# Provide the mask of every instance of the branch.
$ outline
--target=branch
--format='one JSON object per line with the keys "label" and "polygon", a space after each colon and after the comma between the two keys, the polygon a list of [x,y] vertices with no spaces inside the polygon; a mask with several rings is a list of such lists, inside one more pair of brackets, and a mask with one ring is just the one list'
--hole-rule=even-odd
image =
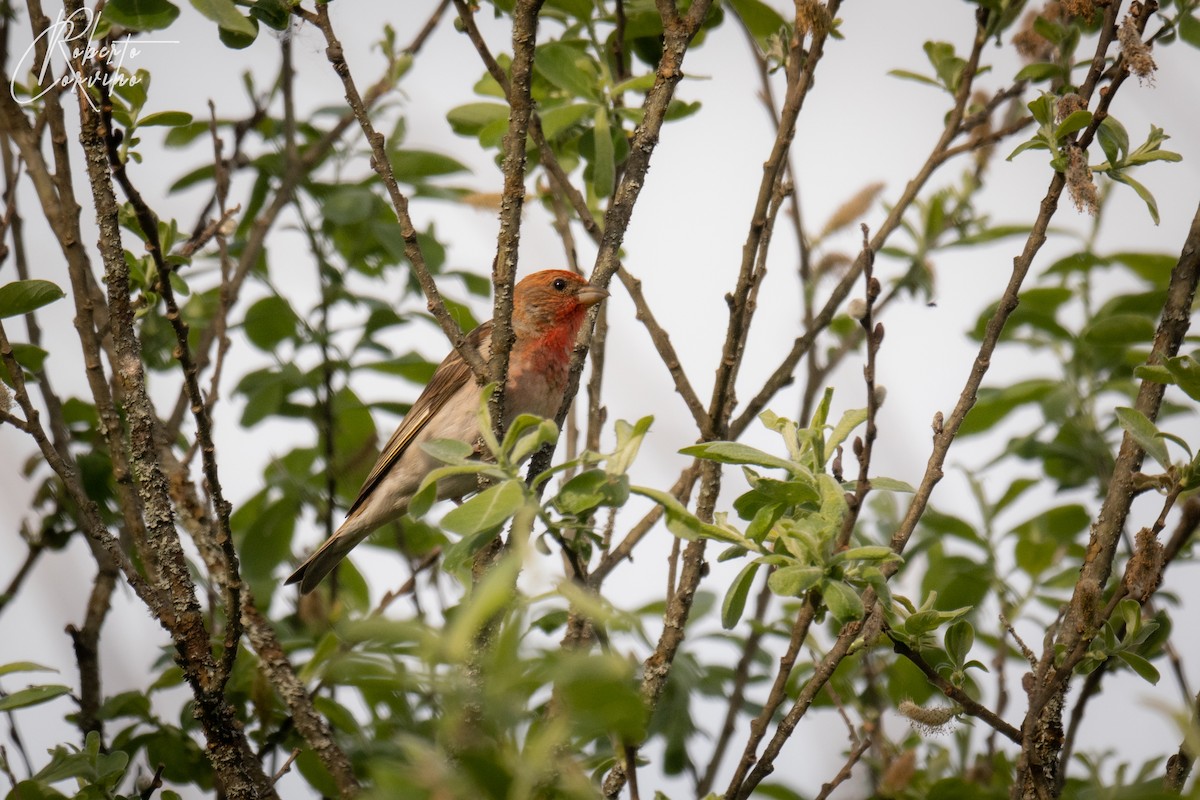
{"label": "branch", "polygon": [[787,649],[781,659],[775,679],[767,699],[757,717],[751,722],[750,731],[741,759],[726,791],[726,797],[734,797],[738,787],[742,785],[750,769],[757,760],[757,749],[777,711],[787,697],[787,685],[800,650],[807,638],[821,601],[818,593],[810,592],[805,598],[793,625]]}
{"label": "branch", "polygon": [[40,423],[40,414],[29,398],[22,369],[14,356],[2,322],[0,322],[0,358],[8,372],[9,379],[14,388],[14,397],[25,414],[24,429],[32,435],[47,462],[62,481],[68,493],[79,509],[81,526],[86,535],[97,543],[118,565],[137,595],[150,608],[156,608],[159,599],[155,591],[134,567],[116,539],[107,529],[103,522],[98,508],[85,491],[80,480],[77,466],[52,445]]}
{"label": "branch", "polygon": [[885,630],[893,644],[893,650],[913,663],[939,691],[959,705],[964,712],[983,721],[995,730],[1017,744],[1021,744],[1021,732],[989,709],[971,698],[965,691],[946,680],[917,652],[904,642],[894,636],[890,630]]}
{"label": "branch", "polygon": [[386,149],[384,136],[376,130],[367,113],[367,107],[357,88],[345,58],[344,50],[333,29],[326,3],[317,3],[317,13],[303,12],[302,16],[321,30],[327,44],[326,55],[334,71],[342,81],[346,99],[363,132],[372,153],[371,166],[381,178],[388,193],[398,220],[406,254],[412,266],[413,271],[427,298],[427,308],[439,324],[456,351],[470,367],[479,384],[486,383],[489,373],[479,353],[469,345],[461,328],[449,313],[424,258],[408,209],[408,200],[400,190]]}
{"label": "branch", "polygon": [[814,800],[827,800],[836,788],[849,779],[855,766],[866,752],[874,743],[874,736],[864,729],[860,738],[848,754],[845,762],[835,777],[830,781],[822,785],[822,789]]}
{"label": "branch", "polygon": [[259,667],[286,705],[297,730],[330,773],[337,785],[340,797],[347,800],[359,793],[359,786],[348,758],[333,738],[333,732],[325,718],[317,711],[304,685],[299,679],[270,622],[259,612],[247,587],[243,587],[243,621],[247,638],[259,658]]}
{"label": "branch", "polygon": [[[667,366],[676,386],[701,430],[706,430],[709,426],[706,413],[683,370],[666,333],[657,323],[640,290],[640,282],[618,265],[618,275],[634,301],[638,319],[646,325],[660,357]],[[595,220],[584,196],[571,182],[544,136],[539,116],[535,112],[530,116],[529,134],[538,148],[540,161],[553,185],[554,201],[559,202],[559,196],[565,196],[592,240],[599,246],[603,238],[601,225]],[[464,31],[477,51],[488,72],[501,87],[507,97],[510,93],[510,82],[507,74],[493,56],[475,22],[473,11],[466,0],[454,0]],[[620,181],[626,180],[623,172]]]}
{"label": "branch", "polygon": [[[965,112],[983,48],[987,41],[981,25],[977,24],[976,35],[971,53],[964,68],[954,106],[947,116],[943,132],[925,162],[897,200],[869,243],[871,251],[878,252],[901,222],[904,214],[943,160],[941,155],[960,133],[960,124]],[[777,392],[792,382],[796,365],[810,351],[818,336],[830,323],[865,266],[865,258],[860,256],[835,287],[822,309],[814,316],[802,335],[794,341],[792,348],[761,388],[729,426],[732,437],[736,439],[758,415]]]}
{"label": "branch", "polygon": [[[100,121],[102,125],[102,144],[106,151],[112,177],[117,181],[132,207],[157,272],[158,280],[157,289],[164,302],[165,316],[176,337],[174,355],[183,372],[185,386],[196,428],[196,439],[201,455],[206,484],[218,523],[216,539],[224,554],[224,570],[218,570],[213,576],[223,590],[227,624],[225,634],[224,653],[217,680],[221,687],[231,676],[241,634],[239,586],[241,582],[238,558],[234,548],[230,521],[231,505],[225,498],[220,481],[208,404],[200,388],[198,370],[192,356],[189,338],[189,327],[182,317],[170,280],[171,269],[166,262],[158,235],[159,219],[134,185],[120,156],[118,136],[114,128],[106,82],[100,81]],[[141,392],[145,391],[144,376],[136,376],[141,383]],[[154,425],[147,425],[146,432],[154,436]],[[115,245],[121,246],[118,232]],[[145,408],[152,410],[147,398]],[[139,348],[134,340],[131,346]]]}
{"label": "branch", "polygon": [[[105,124],[81,86],[79,90],[80,142],[83,151],[99,230],[99,248],[104,264],[116,360],[114,369],[125,395],[125,410],[129,425],[129,449],[138,480],[137,489],[143,504],[149,542],[159,559],[161,587],[170,600],[170,609],[159,607],[153,609],[175,643],[180,664],[196,699],[196,713],[205,733],[210,761],[231,796],[272,798],[276,795],[248,744],[243,729],[233,724],[234,711],[223,696],[223,685],[217,676],[207,631],[175,524],[168,483],[157,455],[157,414],[148,394],[130,296],[130,278],[118,223],[118,209],[109,171],[109,158],[104,137]],[[81,58],[72,58],[77,73],[96,79]],[[67,13],[78,14],[82,8],[81,0],[70,0]]]}
{"label": "branch", "polygon": [[697,784],[696,793],[697,797],[706,797],[711,791],[715,778],[735,729],[737,719],[745,705],[745,690],[749,680],[751,667],[761,648],[761,642],[766,630],[764,623],[765,615],[773,593],[765,579],[757,597],[752,623],[734,672],[734,678],[723,724],[703,776]]}
{"label": "branch", "polygon": [[493,267],[494,307],[488,379],[497,386],[488,402],[497,435],[502,436],[504,425],[504,395],[507,382],[509,357],[515,338],[512,326],[513,292],[518,256],[522,210],[525,194],[526,144],[532,106],[531,91],[538,16],[543,0],[518,0],[512,13],[513,19],[511,80],[506,91],[510,109],[508,130],[503,143],[503,178],[496,258]]}

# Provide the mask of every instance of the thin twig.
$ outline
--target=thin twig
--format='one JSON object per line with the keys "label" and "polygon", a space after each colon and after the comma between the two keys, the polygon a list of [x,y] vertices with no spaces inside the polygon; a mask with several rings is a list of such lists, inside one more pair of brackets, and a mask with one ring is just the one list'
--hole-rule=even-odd
{"label": "thin twig", "polygon": [[894,651],[914,664],[938,690],[961,707],[964,712],[981,720],[1015,743],[1021,744],[1021,732],[989,709],[971,698],[965,691],[951,683],[939,674],[920,654],[887,630],[887,634],[892,641]]}
{"label": "thin twig", "polygon": [[490,373],[478,351],[469,345],[464,333],[447,309],[425,260],[408,208],[408,199],[401,191],[393,171],[384,136],[376,130],[367,112],[367,106],[359,92],[345,58],[344,48],[333,30],[326,3],[319,3],[315,14],[305,11],[298,12],[321,31],[326,41],[326,55],[334,71],[342,81],[346,100],[362,130],[372,153],[371,166],[381,178],[397,217],[406,255],[416,277],[426,296],[428,309],[438,323],[456,351],[470,367],[476,380],[482,383],[486,382]]}
{"label": "thin twig", "polygon": [[825,800],[843,783],[850,778],[853,770],[862,757],[873,744],[873,738],[865,729],[860,739],[850,751],[844,764],[835,777],[830,781],[822,785],[822,789],[813,800]]}

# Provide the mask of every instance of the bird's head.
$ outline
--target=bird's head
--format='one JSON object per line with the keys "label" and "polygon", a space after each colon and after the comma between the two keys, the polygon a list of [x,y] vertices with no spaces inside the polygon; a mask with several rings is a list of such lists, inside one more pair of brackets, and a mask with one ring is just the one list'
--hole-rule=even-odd
{"label": "bird's head", "polygon": [[569,328],[569,335],[572,339],[583,320],[587,308],[601,301],[609,294],[606,290],[592,286],[579,276],[571,272],[560,270],[546,270],[531,274],[518,282],[514,289],[513,329],[518,338],[538,336],[553,328]]}

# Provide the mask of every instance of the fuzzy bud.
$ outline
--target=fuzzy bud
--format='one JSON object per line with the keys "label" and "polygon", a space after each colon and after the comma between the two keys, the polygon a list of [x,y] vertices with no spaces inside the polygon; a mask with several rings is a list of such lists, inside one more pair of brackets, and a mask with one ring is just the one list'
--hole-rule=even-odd
{"label": "fuzzy bud", "polygon": [[915,749],[908,749],[889,763],[879,782],[878,795],[885,797],[893,797],[899,795],[909,787],[916,773],[916,762],[917,754]]}
{"label": "fuzzy bud", "polygon": [[1151,596],[1161,583],[1163,562],[1163,547],[1152,528],[1144,527],[1137,533],[1133,554],[1127,566],[1123,582],[1131,597],[1143,604]]}
{"label": "fuzzy bud", "polygon": [[876,182],[865,186],[835,210],[821,231],[820,238],[824,238],[829,235],[850,225],[866,213],[884,187],[884,183]]}
{"label": "fuzzy bud", "polygon": [[1056,106],[1056,121],[1060,122],[1064,120],[1074,112],[1086,109],[1086,105],[1081,96],[1072,92],[1062,95],[1058,100]]}
{"label": "fuzzy bud", "polygon": [[831,25],[831,19],[827,8],[818,0],[798,0],[795,7],[796,11],[795,16],[797,33],[802,36],[809,34],[817,35],[827,32]]}
{"label": "fuzzy bud", "polygon": [[1062,0],[1061,7],[1068,17],[1078,17],[1084,20],[1090,20],[1095,13],[1096,8],[1094,0]]}
{"label": "fuzzy bud", "polygon": [[853,263],[853,259],[845,253],[831,252],[824,255],[819,259],[813,269],[814,278],[819,279],[829,275],[840,275],[845,273],[847,268]]}
{"label": "fuzzy bud", "polygon": [[1068,146],[1068,164],[1065,175],[1068,189],[1077,211],[1084,212],[1094,216],[1098,213],[1099,207],[1098,193],[1093,178],[1092,172],[1087,163],[1085,151],[1076,146]]}
{"label": "fuzzy bud", "polygon": [[848,303],[846,311],[851,318],[857,321],[862,322],[866,315],[868,309],[866,301],[861,298],[854,298]]}
{"label": "fuzzy bud", "polygon": [[1029,11],[1022,20],[1020,29],[1012,38],[1013,45],[1021,56],[1027,61],[1031,62],[1051,60],[1057,47],[1035,30],[1034,24],[1039,16],[1052,22],[1062,18],[1062,9],[1058,2],[1050,2],[1039,12]]}
{"label": "fuzzy bud", "polygon": [[887,397],[887,390],[886,386],[880,384],[875,386],[873,396],[876,408],[882,407]]}
{"label": "fuzzy bud", "polygon": [[932,735],[938,733],[953,720],[958,712],[957,708],[936,706],[925,708],[905,699],[898,705],[897,709],[900,714],[910,720],[915,728],[926,735]]}
{"label": "fuzzy bud", "polygon": [[1099,582],[1093,578],[1083,578],[1077,583],[1076,594],[1082,623],[1087,626],[1092,626],[1099,613],[1102,594]]}
{"label": "fuzzy bud", "polygon": [[1142,39],[1137,27],[1136,21],[1132,15],[1126,15],[1119,28],[1118,35],[1122,56],[1128,65],[1129,71],[1138,77],[1140,82],[1153,82],[1153,74],[1157,67],[1150,53],[1150,47]]}

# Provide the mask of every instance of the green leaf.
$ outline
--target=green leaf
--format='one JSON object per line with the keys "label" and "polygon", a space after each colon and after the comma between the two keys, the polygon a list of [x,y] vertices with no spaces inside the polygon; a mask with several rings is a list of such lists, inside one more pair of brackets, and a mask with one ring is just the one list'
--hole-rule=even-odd
{"label": "green leaf", "polygon": [[866,421],[868,413],[866,408],[847,410],[843,415],[829,436],[826,445],[826,453],[834,453],[837,446],[844,442],[857,427]]}
{"label": "green leaf", "polygon": [[748,464],[773,468],[781,468],[792,472],[799,471],[798,465],[794,463],[769,454],[748,445],[736,442],[710,442],[682,448],[679,453],[722,463],[744,465]]}
{"label": "green leaf", "polygon": [[1170,357],[1166,362],[1166,367],[1170,374],[1175,380],[1175,384],[1194,400],[1200,401],[1200,364],[1191,356]]}
{"label": "green leaf", "polygon": [[1194,47],[1200,48],[1200,20],[1193,14],[1182,15],[1179,21],[1178,28],[1180,39]]}
{"label": "green leaf", "polygon": [[1116,313],[1094,319],[1081,333],[1083,340],[1092,345],[1105,346],[1126,346],[1150,342],[1155,332],[1155,323],[1148,317],[1140,314]]}
{"label": "green leaf", "polygon": [[554,499],[555,506],[565,513],[576,515],[582,514],[595,508],[603,502],[605,495],[602,490],[609,480],[609,473],[599,469],[591,469],[577,474],[564,484]]}
{"label": "green leaf", "polygon": [[6,664],[0,665],[0,676],[17,673],[26,672],[59,672],[56,669],[38,664],[34,662],[24,661],[12,662]]}
{"label": "green leaf", "polygon": [[513,463],[521,463],[534,452],[543,446],[557,441],[559,430],[552,420],[543,419],[534,415],[522,414],[511,423],[506,433],[502,449]]}
{"label": "green leaf", "polygon": [[66,800],[67,797],[42,781],[36,780],[22,780],[14,786],[12,792],[7,797],[22,800]]}
{"label": "green leaf", "polygon": [[605,740],[611,735],[621,741],[640,741],[645,738],[648,713],[638,691],[638,681],[634,678],[629,662],[616,653],[599,655],[589,654],[572,654],[554,663],[551,674],[556,693],[566,712],[563,717],[570,720],[572,735]]}
{"label": "green leaf", "polygon": [[552,108],[540,113],[540,119],[544,136],[549,141],[554,141],[565,132],[582,122],[585,118],[594,113],[598,106],[592,103],[578,103],[559,106]]}
{"label": "green leaf", "polygon": [[1146,453],[1165,469],[1169,468],[1171,463],[1167,449],[1159,431],[1152,421],[1141,412],[1135,409],[1127,407],[1116,407],[1115,412],[1118,421],[1121,426],[1142,448]]}
{"label": "green leaf", "polygon": [[763,506],[756,511],[750,524],[746,529],[745,534],[751,540],[761,543],[765,540],[775,524],[780,518],[784,510],[784,503],[771,503]]}
{"label": "green leaf", "polygon": [[966,662],[975,638],[975,633],[972,625],[965,619],[956,622],[949,626],[944,635],[944,642],[946,651],[951,657],[955,665],[961,666]]}
{"label": "green leaf", "polygon": [[28,313],[64,297],[64,292],[55,284],[49,281],[36,279],[12,281],[0,287],[0,319]]}
{"label": "green leaf", "polygon": [[1097,129],[1097,137],[1110,165],[1115,166],[1122,163],[1129,150],[1129,139],[1127,131],[1117,119],[1111,116],[1106,116],[1101,122]]}
{"label": "green leaf", "polygon": [[210,20],[217,23],[219,27],[230,32],[253,38],[257,35],[257,29],[251,21],[239,13],[233,0],[190,0],[191,4],[203,15]]}
{"label": "green leaf", "polygon": [[360,186],[342,186],[325,199],[322,209],[325,220],[335,225],[346,226],[363,222],[373,217],[379,199],[370,189]]}
{"label": "green leaf", "polygon": [[137,120],[137,127],[149,127],[154,126],[177,127],[191,124],[193,120],[192,114],[181,111],[163,111],[150,114],[142,117]]}
{"label": "green leaf", "polygon": [[421,179],[470,171],[468,167],[451,157],[432,151],[408,149],[393,151],[390,156],[394,171],[398,179],[410,183]]}
{"label": "green leaf", "polygon": [[508,106],[503,104],[483,102],[476,102],[462,105],[452,109],[447,114],[447,119],[453,131],[461,135],[478,136],[485,127],[502,121],[506,123],[508,118]]}
{"label": "green leaf", "polygon": [[669,493],[647,487],[633,486],[630,491],[653,500],[663,507],[666,518],[666,524],[669,531],[676,536],[687,541],[693,541],[699,538],[706,538],[744,547],[749,550],[755,547],[754,543],[745,538],[712,524],[704,522],[687,510],[679,500]]}
{"label": "green leaf", "polygon": [[537,48],[535,56],[535,68],[551,83],[575,97],[599,101],[603,101],[603,96],[599,89],[599,72],[591,57],[581,50],[560,42],[550,42]]}
{"label": "green leaf", "polygon": [[1160,677],[1159,671],[1145,658],[1135,653],[1125,650],[1121,650],[1116,653],[1116,656],[1126,663],[1135,673],[1148,682],[1156,685]]}
{"label": "green leaf", "polygon": [[523,482],[510,480],[489,488],[448,512],[442,520],[442,527],[463,536],[468,536],[498,527],[515,514],[525,501],[524,486]]}
{"label": "green leaf", "polygon": [[[878,490],[907,493],[911,494],[917,490],[910,484],[901,480],[883,476],[870,478],[869,483],[871,490]],[[848,490],[853,490],[853,483],[848,488]]]}
{"label": "green leaf", "polygon": [[22,367],[30,372],[38,372],[43,368],[45,361],[49,354],[47,350],[30,344],[13,342],[11,346],[14,358]]}
{"label": "green leaf", "polygon": [[852,587],[840,581],[826,580],[821,583],[821,590],[824,601],[830,612],[838,621],[844,623],[856,620],[862,617],[864,610],[863,604],[860,596]]}
{"label": "green leaf", "polygon": [[103,8],[102,17],[115,24],[135,30],[146,31],[163,29],[169,26],[180,14],[179,8],[167,0],[112,0]]}
{"label": "green leaf", "polygon": [[407,514],[416,519],[423,517],[431,508],[437,497],[436,483],[431,483],[421,488],[416,494],[414,494],[408,504]]}
{"label": "green leaf", "polygon": [[451,660],[462,662],[478,648],[478,634],[490,620],[512,604],[517,576],[521,562],[516,552],[510,552],[491,568],[479,583],[475,585],[469,598],[458,607],[440,643]]}
{"label": "green leaf", "polygon": [[774,9],[759,0],[728,0],[728,5],[741,20],[760,48],[765,50],[768,38],[782,30],[789,30],[789,26],[786,20]]}
{"label": "green leaf", "polygon": [[778,596],[785,597],[799,597],[819,583],[824,575],[824,568],[816,566],[792,565],[778,568],[768,577],[768,585],[771,591]]}
{"label": "green leaf", "polygon": [[902,79],[921,83],[923,84],[941,88],[941,84],[936,80],[927,76],[907,70],[897,69],[888,70],[888,75]]}
{"label": "green leaf", "polygon": [[1044,92],[1038,97],[1030,101],[1027,105],[1033,117],[1040,125],[1045,126],[1051,125],[1054,118],[1056,102],[1055,96],[1050,93]]}
{"label": "green leaf", "polygon": [[623,475],[632,464],[640,448],[641,444],[653,421],[653,416],[647,416],[640,419],[633,426],[623,420],[618,420],[614,426],[617,442],[616,448],[605,463],[605,470],[611,474],[618,475]]}
{"label": "green leaf", "polygon": [[258,27],[258,22],[257,18],[252,17],[247,19],[254,33],[248,34],[231,30],[225,27],[218,27],[218,39],[228,48],[238,50],[247,48],[254,42],[257,37]]}
{"label": "green leaf", "polygon": [[722,606],[721,619],[723,628],[727,630],[732,629],[740,620],[743,614],[748,595],[760,564],[759,562],[751,562],[741,570],[727,591]]}
{"label": "green leaf", "polygon": [[474,456],[474,449],[470,443],[455,439],[436,439],[420,444],[423,451],[437,460],[447,464],[458,465],[467,463]]}
{"label": "green leaf", "polygon": [[277,31],[282,31],[286,30],[290,22],[292,4],[293,0],[256,0],[255,4],[249,9],[250,16]]}
{"label": "green leaf", "polygon": [[881,545],[871,545],[851,548],[839,552],[831,559],[831,563],[838,563],[848,561],[874,561],[897,560],[902,558],[889,547]]}
{"label": "green leaf", "polygon": [[1138,195],[1146,205],[1149,213],[1155,225],[1159,225],[1160,219],[1157,204],[1155,199],[1150,191],[1142,184],[1129,176],[1123,172],[1112,171],[1109,174],[1112,179],[1130,186]]}
{"label": "green leaf", "polygon": [[284,297],[273,295],[264,298],[256,302],[247,310],[243,325],[244,332],[253,344],[264,351],[273,352],[284,341],[295,337],[300,320]]}
{"label": "green leaf", "polygon": [[598,197],[607,197],[612,193],[615,176],[615,164],[613,143],[607,111],[604,107],[598,107],[595,112],[594,119],[594,157],[592,165],[592,181],[595,192]]}
{"label": "green leaf", "polygon": [[1064,76],[1066,71],[1064,67],[1058,64],[1046,62],[1036,62],[1025,65],[1013,78],[1017,81],[1023,81],[1038,82]]}
{"label": "green leaf", "polygon": [[922,46],[943,87],[952,93],[956,91],[966,64],[964,60],[956,55],[952,43],[928,41]]}
{"label": "green leaf", "polygon": [[1018,145],[1006,158],[1007,161],[1012,161],[1018,155],[1028,150],[1037,149],[1049,149],[1049,147],[1042,139],[1040,135]]}
{"label": "green leaf", "polygon": [[69,693],[70,687],[62,685],[38,685],[14,692],[0,698],[0,712],[4,712],[40,704]]}
{"label": "green leaf", "polygon": [[1060,140],[1069,135],[1085,128],[1092,122],[1092,113],[1086,110],[1077,110],[1064,119],[1056,128],[1054,134],[1055,138]]}

